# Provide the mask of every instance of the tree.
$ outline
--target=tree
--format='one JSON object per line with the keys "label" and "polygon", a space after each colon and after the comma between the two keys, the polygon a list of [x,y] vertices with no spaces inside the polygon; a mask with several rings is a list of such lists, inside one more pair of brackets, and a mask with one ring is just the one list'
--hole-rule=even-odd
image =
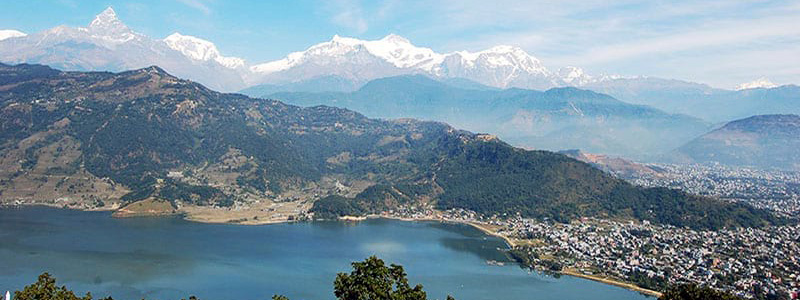
{"label": "tree", "polygon": [[352,262],[353,271],[349,274],[343,273],[338,273],[334,283],[334,292],[338,300],[426,300],[427,296],[423,289],[422,285],[417,285],[412,288],[409,284],[402,266],[393,264],[387,267],[384,262],[373,255],[362,262]]}
{"label": "tree", "polygon": [[693,284],[684,284],[680,285],[672,286],[665,291],[659,299],[660,300],[741,300],[743,299],[731,294],[720,291],[704,286],[700,286]]}
{"label": "tree", "polygon": [[[64,286],[58,287],[56,284],[56,279],[52,277],[49,273],[43,273],[38,277],[38,281],[35,283],[27,286],[21,291],[15,291],[14,296],[14,300],[92,300],[92,296],[89,292],[83,297],[78,297]],[[110,297],[102,299],[105,300],[114,300]]]}

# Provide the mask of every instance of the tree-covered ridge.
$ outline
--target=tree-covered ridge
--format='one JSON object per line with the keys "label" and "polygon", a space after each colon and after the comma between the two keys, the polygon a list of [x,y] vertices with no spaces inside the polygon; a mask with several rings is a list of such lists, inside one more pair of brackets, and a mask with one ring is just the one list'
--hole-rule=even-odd
{"label": "tree-covered ridge", "polygon": [[[318,199],[313,210],[319,218],[376,212],[406,204],[431,203],[443,209],[462,208],[485,214],[511,214],[564,221],[581,216],[631,218],[696,228],[717,228],[731,226],[756,226],[781,222],[767,212],[739,204],[726,203],[666,189],[642,189],[610,176],[582,162],[552,152],[519,150],[489,135],[461,131],[441,123],[403,119],[390,121],[371,119],[349,110],[321,106],[302,108],[275,101],[215,92],[195,83],[176,78],[155,67],[119,73],[95,72],[62,72],[40,66],[20,65],[14,66],[0,65],[0,124],[2,176],[0,200],[7,200],[34,184],[40,193],[52,187],[59,194],[79,194],[93,200],[117,197],[126,202],[150,198],[207,206],[227,206],[267,199]],[[76,178],[86,178],[86,182],[64,183]]]}

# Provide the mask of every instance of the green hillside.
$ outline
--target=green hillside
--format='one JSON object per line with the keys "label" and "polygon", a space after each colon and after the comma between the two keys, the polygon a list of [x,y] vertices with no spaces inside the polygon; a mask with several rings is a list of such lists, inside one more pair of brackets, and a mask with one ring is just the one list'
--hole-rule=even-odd
{"label": "green hillside", "polygon": [[0,123],[2,176],[0,200],[12,201],[11,195],[23,189],[53,190],[60,195],[83,195],[88,202],[101,186],[112,186],[114,191],[127,190],[121,201],[129,202],[150,197],[204,206],[229,206],[266,199],[318,199],[313,210],[320,216],[373,212],[407,203],[433,203],[440,208],[464,208],[487,214],[512,214],[563,221],[582,216],[633,218],[696,228],[718,228],[728,226],[757,226],[779,222],[769,213],[746,206],[697,197],[671,190],[638,188],[583,163],[560,154],[516,149],[493,137],[458,130],[442,123],[408,120],[386,121],[367,118],[350,110],[321,106],[303,108],[274,101],[214,92],[198,84],[173,77],[157,67],[119,73],[58,72],[36,65],[0,66]]}

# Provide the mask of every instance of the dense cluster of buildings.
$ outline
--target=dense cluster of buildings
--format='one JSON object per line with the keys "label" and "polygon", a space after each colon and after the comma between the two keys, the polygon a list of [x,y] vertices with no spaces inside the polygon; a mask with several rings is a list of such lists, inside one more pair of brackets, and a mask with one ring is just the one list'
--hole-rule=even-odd
{"label": "dense cluster of buildings", "polygon": [[696,164],[688,165],[652,164],[647,166],[657,172],[620,176],[635,184],[648,187],[660,186],[680,189],[694,194],[710,196],[730,200],[747,202],[757,207],[769,209],[784,215],[795,216],[800,215],[800,172],[773,170],[763,170],[744,168],[737,168],[716,164]]}
{"label": "dense cluster of buildings", "polygon": [[661,282],[672,284],[679,283],[697,283],[733,292],[747,298],[761,297],[768,295],[781,295],[790,298],[800,290],[800,225],[777,226],[760,229],[749,228],[714,231],[701,231],[635,222],[618,222],[605,220],[585,219],[568,224],[550,223],[524,219],[504,221],[506,226],[503,235],[534,241],[526,244],[526,251],[534,252],[536,257],[558,262],[561,266],[589,274],[597,273],[637,283],[644,277],[649,284]]}
{"label": "dense cluster of buildings", "polygon": [[418,219],[434,219],[491,225],[494,232],[516,242],[515,250],[530,253],[530,267],[546,270],[568,271],[604,278],[610,277],[622,282],[630,282],[645,288],[660,290],[667,285],[683,283],[694,283],[729,291],[742,297],[752,299],[797,299],[800,294],[800,225],[774,226],[757,229],[745,228],[714,231],[701,231],[664,225],[630,221],[626,222],[588,218],[577,220],[567,224],[520,218],[485,218],[474,212],[460,209],[439,212],[429,209],[406,209],[395,210],[391,216]]}

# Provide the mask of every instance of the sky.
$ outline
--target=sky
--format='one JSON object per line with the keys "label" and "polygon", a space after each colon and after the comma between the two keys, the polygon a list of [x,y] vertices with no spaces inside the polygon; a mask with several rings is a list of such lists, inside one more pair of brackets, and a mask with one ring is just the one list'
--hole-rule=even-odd
{"label": "sky", "polygon": [[463,50],[478,51],[500,44],[518,46],[541,60],[548,68],[555,69],[565,66],[579,66],[591,73],[656,76],[706,83],[716,87],[731,88],[737,84],[765,77],[779,84],[800,84],[800,0],[769,1],[765,0],[648,1],[630,0],[538,0],[516,1],[507,0],[373,1],[344,0],[250,1],[194,0],[126,1],[91,0],[48,0],[12,1],[4,0],[0,12],[0,29],[16,29],[30,34],[60,25],[85,26],[106,7],[112,6],[121,20],[134,30],[155,38],[162,38],[176,31],[213,41],[224,55],[241,57],[254,64],[279,59],[290,53],[330,39],[335,34],[363,39],[378,39],[390,33],[399,34],[418,46],[428,47],[441,53]]}

